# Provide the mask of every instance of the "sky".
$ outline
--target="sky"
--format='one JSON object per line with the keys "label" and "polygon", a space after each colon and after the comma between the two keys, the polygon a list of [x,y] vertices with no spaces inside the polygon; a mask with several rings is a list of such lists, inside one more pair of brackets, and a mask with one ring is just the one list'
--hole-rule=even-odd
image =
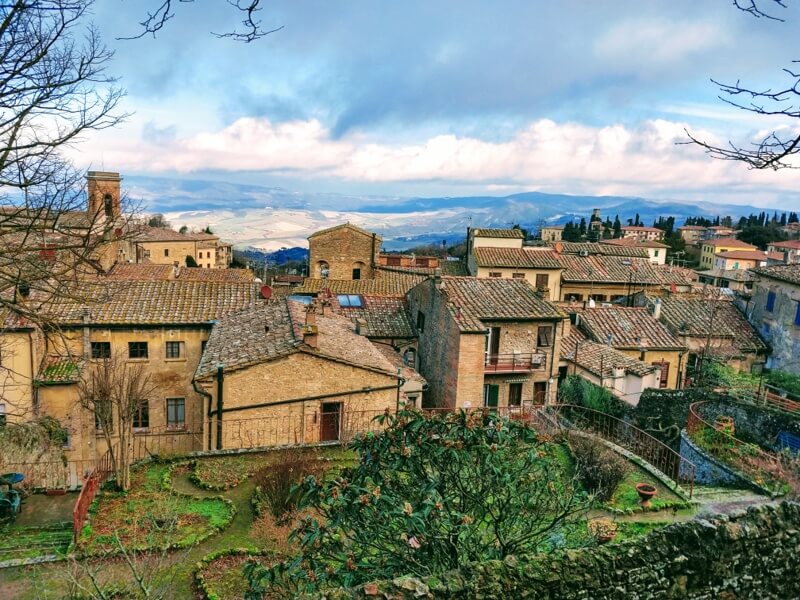
{"label": "sky", "polygon": [[175,3],[175,16],[155,38],[116,40],[139,32],[137,23],[162,0],[97,0],[91,17],[115,56],[108,69],[128,92],[121,108],[133,114],[120,127],[89,135],[73,152],[80,165],[136,175],[224,181],[305,191],[410,196],[508,194],[524,191],[602,195],[625,195],[688,201],[705,200],[800,210],[800,171],[750,171],[742,164],[714,161],[687,141],[686,130],[712,143],[747,142],[774,130],[798,129],[798,121],[757,117],[722,104],[712,79],[773,88],[792,82],[781,70],[800,57],[800,6],[775,10],[786,22],[757,19],[736,10],[729,0],[622,1],[606,2],[522,0],[426,0],[268,1],[260,15],[265,28],[284,28],[250,45],[215,37],[208,32],[233,30],[241,17],[223,0]]}

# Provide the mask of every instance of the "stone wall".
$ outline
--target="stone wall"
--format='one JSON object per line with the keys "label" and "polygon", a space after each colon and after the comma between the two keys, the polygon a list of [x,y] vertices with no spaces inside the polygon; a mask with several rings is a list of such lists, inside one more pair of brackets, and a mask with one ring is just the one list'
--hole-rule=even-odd
{"label": "stone wall", "polygon": [[762,406],[757,406],[739,402],[711,401],[699,407],[700,416],[708,423],[713,424],[717,416],[729,416],[733,418],[735,427],[735,437],[743,441],[756,444],[766,449],[775,451],[780,450],[780,445],[777,440],[780,433],[785,431],[800,438],[800,415],[796,416]]}
{"label": "stone wall", "polygon": [[[684,429],[681,433],[680,456],[695,465],[695,483],[704,485],[727,486],[752,489],[759,493],[769,494],[768,491],[758,486],[743,474],[711,456],[692,441]],[[681,475],[689,476],[688,472]]]}
{"label": "stone wall", "polygon": [[524,560],[513,558],[483,563],[464,570],[422,580],[404,577],[366,585],[354,590],[335,590],[324,594],[330,600],[349,598],[538,598],[554,600],[670,599],[725,600],[800,598],[800,571],[795,566],[800,549],[800,504],[784,503],[778,506],[762,506],[729,516],[719,516],[710,520],[699,519],[666,527],[641,538],[616,545],[543,555]]}

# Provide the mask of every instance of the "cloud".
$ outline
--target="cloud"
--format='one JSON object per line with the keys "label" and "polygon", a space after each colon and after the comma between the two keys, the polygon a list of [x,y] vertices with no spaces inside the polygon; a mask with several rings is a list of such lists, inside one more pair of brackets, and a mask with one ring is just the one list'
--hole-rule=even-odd
{"label": "cloud", "polygon": [[[627,194],[658,197],[675,197],[679,193],[700,198],[727,188],[742,190],[798,189],[800,173],[789,171],[764,173],[746,170],[742,165],[711,160],[698,147],[686,144],[685,123],[662,119],[644,120],[632,126],[617,124],[598,126],[541,119],[530,122],[505,139],[491,141],[472,136],[441,134],[403,144],[351,134],[338,138],[317,119],[273,123],[263,118],[241,118],[225,128],[184,137],[164,136],[145,141],[107,140],[105,149],[99,141],[89,146],[103,153],[105,163],[119,170],[150,174],[206,172],[211,171],[234,173],[249,172],[289,173],[298,178],[363,183],[443,182],[480,191],[511,188],[595,194]],[[713,143],[725,143],[712,132],[692,128],[694,134]]]}

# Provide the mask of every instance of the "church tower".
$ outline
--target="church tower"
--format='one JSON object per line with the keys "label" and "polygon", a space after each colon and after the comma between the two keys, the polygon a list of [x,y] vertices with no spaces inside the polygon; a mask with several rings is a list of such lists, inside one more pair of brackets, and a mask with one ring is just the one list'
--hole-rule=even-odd
{"label": "church tower", "polygon": [[120,192],[122,179],[118,172],[87,171],[88,212],[92,218],[99,213],[107,219],[114,220],[121,216]]}

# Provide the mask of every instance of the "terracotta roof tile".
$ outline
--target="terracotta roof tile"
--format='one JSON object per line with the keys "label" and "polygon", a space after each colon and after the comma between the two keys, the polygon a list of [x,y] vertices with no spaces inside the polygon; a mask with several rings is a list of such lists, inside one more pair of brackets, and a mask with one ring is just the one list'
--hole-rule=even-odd
{"label": "terracotta roof tile", "polygon": [[685,336],[705,339],[711,327],[712,349],[716,348],[721,353],[729,355],[764,351],[767,347],[756,331],[729,299],[710,299],[696,296],[676,294],[662,297],[661,319],[676,336]]}
{"label": "terracotta roof tile", "polygon": [[74,383],[78,380],[85,364],[83,360],[73,357],[54,355],[49,355],[44,360],[35,379],[36,383],[44,385],[55,384]]}
{"label": "terracotta roof tile", "polygon": [[757,247],[735,238],[720,238],[718,239],[702,241],[703,245],[713,246],[711,247],[721,246],[730,248],[749,249],[754,251],[758,250]]}
{"label": "terracotta roof tile", "polygon": [[565,269],[562,274],[562,280],[566,282],[585,282],[626,283],[630,281],[635,284],[658,285],[689,285],[697,277],[691,270],[663,265],[652,264],[648,259],[593,255],[589,256],[566,255],[562,254],[560,260]]}
{"label": "terracotta roof tile", "polygon": [[645,258],[650,258],[645,248],[640,247],[636,247],[613,245],[589,242],[554,242],[549,246],[561,248],[560,253],[562,255],[587,253],[590,255],[598,254],[603,255]]}
{"label": "terracotta roof tile", "polygon": [[772,242],[767,245],[772,246],[777,248],[790,249],[800,249],[800,240],[787,240],[789,241],[777,242]]}
{"label": "terracotta roof tile", "polygon": [[760,261],[766,261],[768,258],[765,252],[758,251],[735,250],[731,251],[727,251],[716,253],[715,256],[720,258],[731,259],[753,260]]}
{"label": "terracotta roof tile", "polygon": [[486,329],[482,322],[494,320],[514,320],[561,319],[566,316],[559,308],[539,296],[527,281],[522,280],[504,279],[489,279],[465,277],[443,277],[441,291],[446,295],[451,312],[459,323],[462,331],[481,331]]}
{"label": "terracotta roof tile", "polygon": [[559,269],[563,268],[556,255],[550,248],[535,248],[529,247],[515,248],[476,247],[473,251],[478,266],[485,267],[497,267],[531,269]]}
{"label": "terracotta roof tile", "polygon": [[507,229],[479,228],[475,228],[473,231],[475,237],[500,238],[511,239],[524,239],[526,234],[520,229],[511,228]]}
{"label": "terracotta roof tile", "polygon": [[669,331],[665,325],[654,318],[646,308],[628,307],[600,307],[582,311],[580,318],[581,328],[585,329],[594,340],[600,343],[606,343],[618,349],[636,349],[640,348],[655,349],[684,349],[685,345]]}
{"label": "terracotta roof tile", "polygon": [[375,235],[376,239],[381,240],[382,238],[380,235],[372,233],[362,228],[356,226],[350,223],[344,223],[335,226],[317,231],[308,236],[308,239],[327,234],[334,231],[342,229],[348,229],[361,234],[371,237]]}
{"label": "terracotta roof tile", "polygon": [[786,282],[798,285],[800,285],[800,264],[789,264],[787,265],[776,265],[752,269],[751,271],[759,275]]}
{"label": "terracotta roof tile", "polygon": [[307,278],[304,284],[294,289],[292,293],[305,294],[316,294],[326,289],[330,289],[333,294],[358,294],[390,296],[404,296],[407,291],[426,278],[425,274],[421,275],[382,270],[378,270],[374,279],[349,280],[317,279]]}
{"label": "terracotta roof tile", "polygon": [[[207,323],[229,313],[252,305],[255,301],[255,285],[247,283],[179,281],[114,281],[97,284],[83,290],[82,295],[95,299],[87,304],[89,322],[95,324],[125,324],[129,325],[166,324],[192,324]],[[62,325],[83,324],[83,307],[71,299],[59,298],[45,305],[42,309]]]}
{"label": "terracotta roof tile", "polygon": [[401,297],[369,296],[361,296],[362,302],[362,307],[341,307],[335,294],[331,300],[331,305],[336,313],[351,320],[354,324],[360,320],[366,325],[360,333],[370,338],[414,338],[417,334],[411,320],[405,298]]}
{"label": "terracotta roof tile", "polygon": [[[623,367],[627,373],[631,373],[641,377],[656,371],[658,367],[643,362],[628,356],[610,346],[590,341],[573,327],[567,337],[562,340],[561,349],[561,359],[569,362],[576,363],[580,367],[598,376],[609,377],[614,376],[614,367]],[[577,345],[577,361],[576,358],[576,343]]]}

